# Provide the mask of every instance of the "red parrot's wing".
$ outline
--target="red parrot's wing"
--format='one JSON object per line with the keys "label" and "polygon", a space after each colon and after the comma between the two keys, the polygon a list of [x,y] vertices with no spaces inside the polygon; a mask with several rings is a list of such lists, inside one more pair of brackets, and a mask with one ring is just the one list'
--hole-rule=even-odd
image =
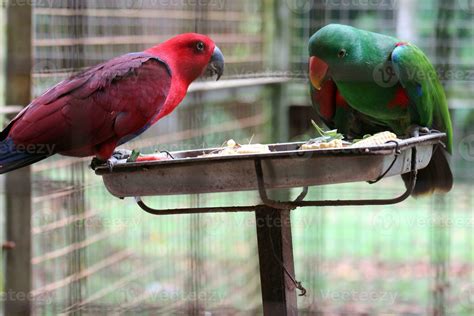
{"label": "red parrot's wing", "polygon": [[165,102],[171,85],[171,72],[165,63],[153,56],[143,53],[134,53],[118,57],[87,70],[61,82],[37,98],[14,119],[0,135],[0,139],[5,139],[8,135],[12,138],[15,144],[55,144],[55,152],[69,152],[79,156],[93,155],[95,147],[107,142],[118,142],[123,138],[132,138],[134,134],[143,130],[154,115],[158,112]]}

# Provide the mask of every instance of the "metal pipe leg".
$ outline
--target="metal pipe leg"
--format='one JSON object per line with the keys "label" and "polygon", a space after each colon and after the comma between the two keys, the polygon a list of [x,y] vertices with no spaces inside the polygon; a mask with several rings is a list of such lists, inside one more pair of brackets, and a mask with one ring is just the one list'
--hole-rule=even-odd
{"label": "metal pipe leg", "polygon": [[256,209],[256,224],[258,244],[259,259],[261,286],[264,315],[271,316],[278,315],[297,315],[297,303],[296,288],[294,284],[294,279],[290,276],[294,276],[294,267],[291,230],[290,214],[290,210],[280,210],[268,207]]}

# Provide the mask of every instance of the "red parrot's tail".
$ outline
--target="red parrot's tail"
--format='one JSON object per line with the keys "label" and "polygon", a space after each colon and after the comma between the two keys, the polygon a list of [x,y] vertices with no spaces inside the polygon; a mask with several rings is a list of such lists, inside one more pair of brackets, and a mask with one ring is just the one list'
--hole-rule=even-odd
{"label": "red parrot's tail", "polygon": [[11,138],[8,138],[0,142],[0,174],[2,174],[27,166],[44,159],[50,156],[52,154],[45,154],[34,153],[29,151],[25,148],[19,148],[14,146],[13,142]]}
{"label": "red parrot's tail", "polygon": [[[412,196],[416,197],[424,195],[429,195],[435,193],[447,193],[453,188],[453,177],[451,169],[446,156],[448,154],[440,147],[436,147],[430,162],[427,167],[418,171],[417,181]],[[410,179],[410,174],[404,174],[402,177],[407,187]]]}

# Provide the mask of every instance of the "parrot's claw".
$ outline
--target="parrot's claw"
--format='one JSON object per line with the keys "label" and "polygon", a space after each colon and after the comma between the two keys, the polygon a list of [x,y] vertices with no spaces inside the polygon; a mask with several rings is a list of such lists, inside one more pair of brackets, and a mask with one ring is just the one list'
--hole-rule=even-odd
{"label": "parrot's claw", "polygon": [[125,160],[127,160],[132,156],[133,152],[133,151],[125,149],[117,149],[112,155],[106,162],[107,168],[108,166],[109,171],[113,171],[113,169],[117,164],[125,162]]}
{"label": "parrot's claw", "polygon": [[110,159],[114,158],[118,160],[128,159],[131,156],[132,152],[131,150],[123,149],[116,149],[112,155],[112,156]]}
{"label": "parrot's claw", "polygon": [[408,129],[408,135],[411,137],[418,137],[421,135],[426,135],[431,134],[431,130],[427,127],[424,127],[416,125],[411,125]]}
{"label": "parrot's claw", "polygon": [[112,172],[114,167],[119,161],[118,159],[112,156],[111,158],[107,160],[106,164],[110,172]]}
{"label": "parrot's claw", "polygon": [[124,149],[117,149],[108,160],[102,160],[96,157],[93,158],[90,165],[91,169],[96,170],[98,167],[106,165],[111,172],[113,169],[119,162],[124,161],[130,157],[132,153],[132,151]]}

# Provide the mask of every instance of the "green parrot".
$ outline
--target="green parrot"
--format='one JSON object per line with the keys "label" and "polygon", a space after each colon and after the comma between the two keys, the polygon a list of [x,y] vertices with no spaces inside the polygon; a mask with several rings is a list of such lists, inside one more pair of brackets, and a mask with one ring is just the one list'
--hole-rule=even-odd
{"label": "green parrot", "polygon": [[[452,153],[452,126],[445,93],[434,68],[424,53],[416,46],[393,37],[354,28],[346,25],[331,24],[322,28],[313,35],[309,42],[309,76],[311,83],[311,93],[312,101],[321,119],[331,128],[337,128],[351,139],[386,130],[390,130],[399,135],[417,136],[421,132],[428,132],[428,128],[446,132],[445,149],[435,150],[428,167],[419,171],[417,184],[413,192],[413,196],[450,191],[453,185],[453,178],[446,153]],[[410,175],[403,175],[406,184]]]}

